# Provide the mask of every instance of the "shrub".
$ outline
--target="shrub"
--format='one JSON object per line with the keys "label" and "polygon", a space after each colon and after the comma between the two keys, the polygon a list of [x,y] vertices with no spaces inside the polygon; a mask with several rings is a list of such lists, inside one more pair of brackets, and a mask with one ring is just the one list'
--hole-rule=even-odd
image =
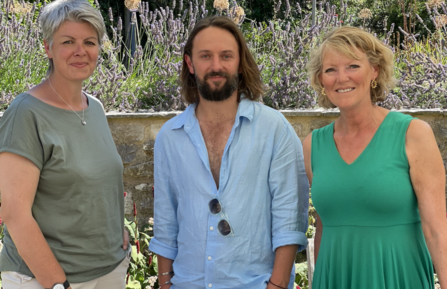
{"label": "shrub", "polygon": [[[209,10],[207,2],[193,0],[194,2],[172,1],[172,7],[149,9],[149,4],[142,2],[138,10],[133,13],[130,29],[136,33],[136,47],[131,51],[127,48],[123,36],[123,21],[115,17],[111,9],[103,12],[109,33],[104,43],[97,70],[91,78],[85,81],[84,90],[101,100],[106,110],[134,111],[140,109],[152,111],[181,110],[186,107],[181,98],[178,77],[181,66],[182,51],[190,30],[200,18],[219,13],[235,19],[237,3],[231,0],[229,9],[219,11],[213,8]],[[287,0],[282,5],[280,0],[274,9],[275,21],[259,22],[241,17],[239,24],[256,59],[264,82],[268,89],[261,101],[276,109],[311,109],[317,107],[316,96],[310,86],[305,68],[309,55],[309,51],[320,43],[323,34],[334,27],[361,23],[368,30],[369,20],[350,13],[346,3],[340,0],[342,9],[337,13],[336,8],[323,1],[317,4],[316,26],[312,26],[310,11],[304,9],[297,3],[292,6]],[[381,105],[388,108],[446,108],[446,64],[447,60],[445,19],[447,7],[443,4],[427,10],[429,21],[416,18],[423,31],[406,31],[398,27],[384,23],[383,36],[379,35],[396,53],[396,76],[399,81],[397,87]],[[43,81],[47,65],[37,20],[38,12],[45,6],[38,1],[29,4],[15,0],[1,0],[0,9],[0,108],[5,109],[16,95]]]}

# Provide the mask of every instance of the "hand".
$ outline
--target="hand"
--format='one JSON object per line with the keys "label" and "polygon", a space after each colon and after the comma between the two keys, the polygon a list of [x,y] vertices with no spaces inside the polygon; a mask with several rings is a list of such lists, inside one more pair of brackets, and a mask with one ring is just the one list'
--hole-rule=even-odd
{"label": "hand", "polygon": [[129,242],[129,234],[127,230],[125,228],[124,230],[123,243],[122,247],[124,251],[127,251]]}
{"label": "hand", "polygon": [[279,289],[277,288],[271,284],[269,282],[266,288],[267,289]]}

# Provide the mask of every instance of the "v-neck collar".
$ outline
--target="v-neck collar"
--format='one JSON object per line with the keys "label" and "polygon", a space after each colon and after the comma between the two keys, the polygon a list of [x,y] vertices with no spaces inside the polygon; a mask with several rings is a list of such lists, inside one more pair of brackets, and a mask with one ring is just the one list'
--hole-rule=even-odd
{"label": "v-neck collar", "polygon": [[358,162],[367,151],[372,144],[375,140],[377,135],[383,126],[383,124],[387,121],[388,117],[392,112],[391,111],[387,113],[387,114],[378,128],[374,134],[372,138],[365,148],[363,150],[352,163],[347,163],[342,157],[336,145],[334,135],[334,126],[335,122],[332,122],[332,133],[331,137],[332,143],[333,148],[341,161],[346,165],[351,166]]}

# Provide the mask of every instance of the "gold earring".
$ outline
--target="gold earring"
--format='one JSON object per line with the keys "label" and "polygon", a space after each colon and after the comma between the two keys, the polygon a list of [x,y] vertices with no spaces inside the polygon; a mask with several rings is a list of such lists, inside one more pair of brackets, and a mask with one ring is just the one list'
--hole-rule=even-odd
{"label": "gold earring", "polygon": [[373,89],[377,87],[377,82],[374,78],[371,82],[371,88],[373,88]]}
{"label": "gold earring", "polygon": [[322,95],[326,96],[325,90],[323,86],[323,88],[321,92]]}

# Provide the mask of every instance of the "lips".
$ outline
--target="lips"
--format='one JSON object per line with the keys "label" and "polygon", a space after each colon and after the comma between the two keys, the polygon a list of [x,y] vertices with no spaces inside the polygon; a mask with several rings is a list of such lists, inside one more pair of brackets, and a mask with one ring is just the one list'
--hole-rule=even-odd
{"label": "lips", "polygon": [[345,88],[341,89],[337,89],[336,91],[340,93],[350,92],[351,91],[355,89],[356,88]]}
{"label": "lips", "polygon": [[207,78],[213,81],[219,81],[227,78],[224,77],[216,76],[212,77]]}
{"label": "lips", "polygon": [[83,68],[87,66],[89,64],[87,63],[73,63],[69,65],[76,67],[77,68]]}

